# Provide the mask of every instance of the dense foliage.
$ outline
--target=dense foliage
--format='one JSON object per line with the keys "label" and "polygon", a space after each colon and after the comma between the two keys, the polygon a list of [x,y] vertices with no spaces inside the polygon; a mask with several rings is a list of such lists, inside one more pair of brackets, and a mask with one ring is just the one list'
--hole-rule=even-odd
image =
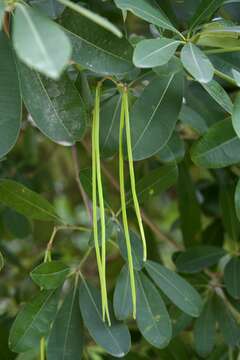
{"label": "dense foliage", "polygon": [[240,166],[240,17],[240,0],[94,0],[75,2],[68,0],[0,0],[0,301],[0,360],[52,360],[109,359],[116,357],[138,360],[151,359],[239,359],[240,331]]}

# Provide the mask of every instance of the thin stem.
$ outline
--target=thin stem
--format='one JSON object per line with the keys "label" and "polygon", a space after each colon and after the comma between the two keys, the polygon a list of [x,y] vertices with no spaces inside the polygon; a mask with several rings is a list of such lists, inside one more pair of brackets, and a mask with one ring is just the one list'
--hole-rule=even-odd
{"label": "thin stem", "polygon": [[72,157],[74,166],[75,178],[76,181],[84,204],[89,217],[90,222],[92,225],[92,212],[90,200],[89,200],[87,195],[82,185],[80,178],[80,171],[79,160],[78,156],[77,149],[76,145],[73,145],[72,148]]}
{"label": "thin stem", "polygon": [[125,115],[124,102],[122,99],[121,112],[120,120],[119,139],[119,170],[120,192],[121,204],[122,210],[122,214],[123,226],[125,235],[127,251],[129,271],[133,306],[133,318],[136,319],[136,289],[134,272],[131,245],[130,237],[127,218],[126,203],[124,183],[124,168],[123,145],[123,139],[124,121]]}
{"label": "thin stem", "polygon": [[230,47],[228,48],[223,48],[217,49],[207,50],[203,51],[207,54],[218,54],[223,53],[236,52],[240,52],[240,47]]}
{"label": "thin stem", "polygon": [[136,185],[134,169],[132,151],[131,137],[130,120],[129,111],[128,96],[127,89],[124,89],[123,95],[123,99],[125,114],[126,137],[127,141],[127,148],[129,167],[130,178],[132,195],[133,197],[133,201],[136,215],[139,227],[142,240],[143,248],[143,260],[146,261],[147,257],[147,250],[145,234],[141,216],[140,208],[136,191]]}
{"label": "thin stem", "polygon": [[225,74],[220,71],[215,69],[214,71],[215,75],[229,83],[235,86],[237,86],[237,85],[236,81],[229,76]]}
{"label": "thin stem", "polygon": [[45,360],[45,339],[43,336],[40,341],[40,360]]}

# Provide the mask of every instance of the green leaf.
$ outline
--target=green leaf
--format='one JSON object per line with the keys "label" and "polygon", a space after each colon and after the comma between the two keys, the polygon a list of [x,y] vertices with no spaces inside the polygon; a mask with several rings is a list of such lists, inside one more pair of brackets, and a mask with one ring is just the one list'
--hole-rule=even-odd
{"label": "green leaf", "polygon": [[238,218],[239,222],[240,220],[240,178],[237,183],[237,185],[235,191],[234,199],[236,214]]}
{"label": "green leaf", "polygon": [[118,39],[112,34],[98,25],[71,10],[65,10],[61,22],[65,29],[72,43],[73,50],[72,59],[83,67],[103,75],[113,75],[122,76],[133,70],[132,57],[132,47],[126,39]]}
{"label": "green leaf", "polygon": [[[167,164],[169,165],[164,165],[149,172],[144,176],[137,181],[136,185],[136,189],[139,201],[141,201],[150,196],[153,196],[165,191],[169,188],[176,183],[178,175],[178,169],[176,164]],[[132,203],[132,196],[129,191],[127,198],[127,203],[128,205]]]}
{"label": "green leaf", "polygon": [[164,303],[158,291],[152,283],[143,273],[138,273],[140,274],[136,274],[137,296],[137,318],[136,316],[137,325],[141,333],[148,342],[154,346],[158,348],[163,348],[167,346],[171,339],[172,333],[172,328],[170,318]]}
{"label": "green leaf", "polygon": [[105,158],[110,157],[116,154],[118,150],[119,138],[119,121],[120,117],[121,99],[121,95],[115,95],[102,104],[101,108],[100,117],[102,119],[100,129],[100,146],[101,156]]}
{"label": "green leaf", "polygon": [[211,17],[222,4],[223,4],[224,0],[202,0],[197,9],[191,20],[190,25],[190,30],[191,30],[196,27],[203,22],[209,20]]}
{"label": "green leaf", "polygon": [[37,126],[41,131],[45,135],[55,142],[67,145],[71,145],[82,138],[86,125],[86,114],[83,101],[75,86],[65,73],[57,82],[42,76],[33,70],[28,69],[25,65],[19,63],[18,66],[23,100],[27,109],[28,110]]}
{"label": "green leaf", "polygon": [[236,243],[237,243],[240,233],[240,225],[239,221],[237,217],[234,201],[234,187],[231,185],[224,185],[225,186],[221,186],[220,191],[220,206],[223,224],[230,238]]}
{"label": "green leaf", "polygon": [[199,166],[210,168],[220,168],[235,164],[240,161],[240,141],[235,133],[230,120],[226,119],[227,120],[220,121],[211,127],[207,133],[198,141],[194,144],[191,150],[191,156],[194,163]]}
{"label": "green leaf", "polygon": [[181,60],[185,68],[195,79],[201,83],[207,83],[212,80],[214,74],[214,70],[213,66],[207,56],[195,45],[191,43],[187,43],[182,49],[181,52]]}
{"label": "green leaf", "polygon": [[174,28],[174,27],[169,20],[155,1],[151,0],[138,0],[137,2],[134,0],[114,0],[116,5],[116,6],[125,11],[129,10],[130,11],[137,16],[150,23],[158,26],[164,29],[167,29],[179,34],[178,30]]}
{"label": "green leaf", "polygon": [[4,179],[0,179],[0,202],[9,207],[24,215],[29,218],[37,220],[54,221],[58,221],[60,220],[53,207],[49,202],[40,195],[27,188],[21,184],[16,182],[12,180]]}
{"label": "green leaf", "polygon": [[2,1],[0,4],[0,33],[2,29],[2,27],[3,22],[5,11],[5,5]]}
{"label": "green leaf", "polygon": [[0,30],[0,60],[1,64],[0,71],[0,140],[0,158],[7,154],[13,147],[17,141],[20,130],[21,124],[21,102],[19,82],[16,67],[15,61],[11,46],[9,41],[6,35]]}
{"label": "green leaf", "polygon": [[226,253],[224,249],[219,247],[213,246],[203,245],[205,246],[196,246],[188,249],[184,252],[178,255],[175,263],[177,267],[178,271],[186,273],[195,273],[200,271],[208,267],[216,264]]}
{"label": "green leaf", "polygon": [[[179,164],[179,171],[177,191],[178,191],[178,203],[180,215],[180,223],[184,242],[186,246],[192,245],[199,241],[201,232],[201,212],[199,203],[197,197],[196,189],[188,169],[187,164],[183,162]],[[191,221],[189,222],[190,217]]]}
{"label": "green leaf", "polygon": [[130,116],[131,124],[132,146],[134,160],[140,160],[145,159],[157,153],[160,149],[164,147],[170,138],[174,130],[181,107],[183,94],[183,77],[181,73],[177,73],[155,79],[147,86],[141,95],[134,104]]}
{"label": "green leaf", "polygon": [[231,100],[229,96],[222,86],[217,82],[217,81],[213,80],[206,84],[202,84],[202,85],[204,88],[209,94],[224,110],[230,114],[232,114],[233,109],[233,105]]}
{"label": "green leaf", "polygon": [[3,212],[2,216],[4,225],[11,234],[15,237],[19,239],[26,238],[31,232],[31,225],[26,217],[11,209],[7,209]]}
{"label": "green leaf", "polygon": [[220,331],[221,331],[225,341],[229,346],[236,346],[239,342],[240,333],[240,329],[239,325],[228,308],[226,303],[218,296],[214,298],[217,300],[214,302],[214,306],[216,319],[219,325]]}
{"label": "green leaf", "polygon": [[12,351],[19,353],[24,352],[32,348],[38,347],[40,342],[40,338],[48,334],[52,320],[53,320],[57,311],[57,306],[60,292],[58,291],[42,291],[32,300],[19,312],[12,326],[10,333],[9,342],[9,346]]}
{"label": "green leaf", "polygon": [[81,359],[82,354],[83,350],[83,340],[84,334],[80,310],[79,307],[78,291],[78,287],[74,287],[66,297],[63,302],[61,307],[57,314],[52,327],[50,333],[47,346],[47,358],[53,360],[72,360]]}
{"label": "green leaf", "polygon": [[180,137],[176,131],[175,131],[165,146],[157,153],[157,157],[159,158],[161,162],[166,163],[171,163],[176,162],[176,163],[180,162],[184,158],[185,152],[185,146],[184,142]]}
{"label": "green leaf", "polygon": [[212,351],[214,346],[215,338],[215,326],[216,328],[214,309],[213,305],[212,298],[207,300],[199,317],[196,321],[194,327],[194,337],[195,347],[197,352],[201,357],[205,357],[209,355]]}
{"label": "green leaf", "polygon": [[115,35],[121,38],[123,36],[122,35],[121,31],[106,18],[103,17],[81,6],[80,5],[68,0],[57,0],[61,3],[89,19],[107,30],[111,32]]}
{"label": "green leaf", "polygon": [[133,62],[136,67],[143,68],[149,68],[158,66],[166,64],[171,58],[174,54],[181,42],[176,40],[161,37],[157,39],[148,39],[138,42],[135,49],[133,57]]}
{"label": "green leaf", "polygon": [[126,325],[119,322],[114,318],[111,303],[109,303],[110,310],[111,326],[102,320],[101,297],[100,291],[92,286],[87,282],[84,279],[80,286],[80,292],[79,296],[80,300],[80,307],[84,323],[88,330],[90,334],[97,344],[103,347],[106,352],[113,356],[118,357],[123,357],[129,352],[131,344],[131,340],[129,331]]}
{"label": "green leaf", "polygon": [[130,280],[128,266],[126,263],[121,270],[121,272],[119,273],[114,291],[113,302],[114,311],[115,315],[118,320],[125,320],[129,318],[132,314],[132,302],[131,293]]}
{"label": "green leaf", "polygon": [[232,69],[232,73],[233,77],[235,80],[239,88],[240,86],[240,72],[234,69]]}
{"label": "green leaf", "polygon": [[240,93],[238,93],[235,99],[234,106],[233,105],[232,121],[233,127],[239,138],[240,136]]}
{"label": "green leaf", "polygon": [[53,79],[57,79],[65,68],[70,58],[71,52],[71,48],[70,43],[67,37],[57,24],[52,21],[37,10],[21,3],[17,2],[13,20],[13,45],[18,56],[25,64]]}
{"label": "green leaf", "polygon": [[239,281],[240,271],[240,261],[239,257],[234,257],[230,259],[230,260],[226,265],[224,269],[224,282],[228,293],[235,299],[239,299],[240,297],[240,285]]}
{"label": "green leaf", "polygon": [[179,119],[182,123],[187,125],[189,126],[195,131],[199,134],[202,135],[208,130],[208,126],[203,116],[198,112],[190,106],[188,105],[183,104],[181,111],[179,115]]}
{"label": "green leaf", "polygon": [[33,281],[40,287],[48,290],[57,288],[61,285],[62,285],[70,271],[70,268],[68,267],[60,261],[52,261],[50,262],[46,262],[39,265],[30,273],[30,275]]}
{"label": "green leaf", "polygon": [[196,290],[192,286],[176,273],[157,263],[149,260],[145,262],[145,267],[149,275],[155,283],[172,302],[179,308],[184,312],[188,314],[193,317],[198,317],[201,311],[202,307],[202,301],[200,296]]}
{"label": "green leaf", "polygon": [[[142,242],[139,236],[135,232],[130,230],[130,237],[132,253],[133,261],[133,265],[134,269],[138,271],[142,269],[143,265],[143,249]],[[125,235],[123,230],[121,226],[118,233],[118,243],[121,254],[125,261],[128,262],[128,256],[126,244]]]}
{"label": "green leaf", "polygon": [[0,253],[0,272],[3,268],[4,266],[4,258],[1,252]]}

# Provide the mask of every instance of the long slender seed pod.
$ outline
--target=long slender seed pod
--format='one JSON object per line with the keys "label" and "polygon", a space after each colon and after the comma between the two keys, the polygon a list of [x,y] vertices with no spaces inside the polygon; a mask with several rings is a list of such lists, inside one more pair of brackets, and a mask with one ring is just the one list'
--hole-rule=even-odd
{"label": "long slender seed pod", "polygon": [[120,189],[120,193],[122,212],[122,218],[125,237],[127,250],[128,262],[129,271],[130,277],[131,292],[132,296],[133,310],[133,318],[136,319],[136,289],[134,272],[132,254],[131,244],[129,231],[127,218],[126,203],[124,183],[124,167],[123,144],[123,137],[124,123],[125,113],[124,104],[124,100],[122,97],[121,114],[120,118],[119,141],[119,175]]}
{"label": "long slender seed pod", "polygon": [[97,179],[96,162],[95,141],[95,125],[96,111],[96,107],[93,112],[92,136],[92,194],[93,216],[93,233],[95,249],[98,269],[99,275],[102,303],[102,315],[104,319],[105,314],[104,295],[104,288],[102,278],[102,266],[101,261],[100,250],[98,240],[98,234],[97,213]]}
{"label": "long slender seed pod", "polygon": [[143,260],[146,261],[147,257],[147,250],[145,234],[141,216],[140,208],[136,191],[136,186],[134,170],[132,151],[131,137],[130,120],[129,111],[128,94],[127,89],[124,89],[123,98],[125,114],[125,127],[126,131],[127,149],[129,168],[131,187],[132,194],[135,211],[138,222],[139,227],[143,245]]}
{"label": "long slender seed pod", "polygon": [[103,295],[105,310],[103,320],[105,320],[105,314],[107,315],[108,321],[110,325],[110,318],[109,314],[107,294],[106,279],[106,233],[105,214],[104,201],[102,181],[101,174],[100,151],[99,131],[100,123],[100,94],[101,84],[98,84],[96,88],[95,111],[95,119],[94,130],[95,142],[96,164],[96,173],[97,179],[98,195],[100,212],[101,234],[101,238],[102,260],[101,258],[102,264],[102,271],[103,291]]}

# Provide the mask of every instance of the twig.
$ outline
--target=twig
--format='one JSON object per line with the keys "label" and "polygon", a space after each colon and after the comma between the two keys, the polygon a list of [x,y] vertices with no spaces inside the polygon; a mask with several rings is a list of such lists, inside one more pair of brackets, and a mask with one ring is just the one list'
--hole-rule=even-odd
{"label": "twig", "polygon": [[75,179],[77,183],[79,190],[80,193],[86,209],[89,217],[90,223],[92,226],[92,208],[91,203],[82,185],[79,174],[80,174],[79,157],[78,159],[77,149],[76,145],[73,145],[72,148],[72,155],[74,167],[75,175]]}

